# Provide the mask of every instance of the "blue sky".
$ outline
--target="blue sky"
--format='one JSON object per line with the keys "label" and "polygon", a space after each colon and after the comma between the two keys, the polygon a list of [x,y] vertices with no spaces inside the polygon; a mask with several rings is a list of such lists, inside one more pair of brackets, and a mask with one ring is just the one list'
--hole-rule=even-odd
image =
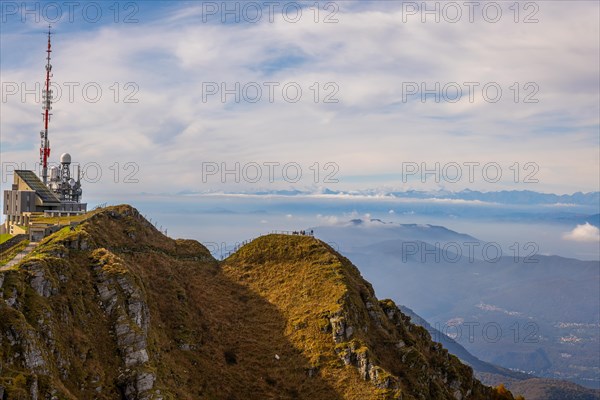
{"label": "blue sky", "polygon": [[[66,2],[28,3],[24,22],[22,2],[2,2],[0,78],[3,92],[0,129],[3,162],[24,162],[30,167],[37,161],[38,133],[41,127],[40,104],[33,94],[23,96],[23,89],[31,90],[44,79],[45,26],[59,5],[64,18],[54,23],[53,51],[54,81],[62,88],[63,96],[54,106],[50,135],[54,159],[67,150],[82,164],[95,163],[102,171],[102,179],[87,186],[87,194],[176,193],[183,191],[242,191],[329,187],[338,190],[387,188],[391,190],[422,189],[534,190],[557,193],[599,191],[599,3],[579,1],[534,2],[537,8],[520,9],[517,22],[508,2],[498,2],[503,17],[491,24],[478,9],[471,24],[463,7],[463,18],[452,24],[450,10],[441,11],[439,24],[407,2],[320,2],[317,23],[313,3],[284,3],[274,8],[272,23],[263,1],[263,15],[255,24],[246,3],[239,3],[239,24],[224,13],[221,2],[120,2],[117,16],[113,2],[89,2],[87,18],[79,8],[70,16]],[[455,182],[432,178],[422,180],[422,171],[408,179],[402,179],[407,163],[426,167],[462,165],[463,178]],[[468,163],[499,165],[503,178],[494,183],[478,169],[473,182],[465,178]],[[203,162],[234,169],[239,162],[241,179],[219,173],[202,179]],[[301,166],[302,178],[297,182],[281,178],[283,165]],[[81,91],[86,84],[103,92],[97,102],[90,102]],[[263,179],[254,183],[245,178],[255,165],[260,165]],[[266,163],[279,163],[278,179],[268,181]],[[421,89],[434,89],[438,83],[440,102],[430,93],[423,103]],[[302,17],[294,22],[296,8],[282,9],[288,4],[303,6]],[[67,82],[75,85],[73,101],[67,101]],[[496,102],[488,101],[499,86],[503,97]],[[523,182],[523,177],[535,170],[536,183]],[[97,22],[90,21],[96,7],[103,13]],[[122,182],[129,172],[138,182]],[[463,91],[459,101],[454,101],[457,86]],[[335,183],[323,178],[334,171]],[[529,14],[539,22],[523,23]],[[223,89],[232,91],[222,102]],[[303,91],[300,99],[294,96],[298,87]],[[258,86],[263,95],[255,102]],[[520,173],[515,183],[515,164]]]}

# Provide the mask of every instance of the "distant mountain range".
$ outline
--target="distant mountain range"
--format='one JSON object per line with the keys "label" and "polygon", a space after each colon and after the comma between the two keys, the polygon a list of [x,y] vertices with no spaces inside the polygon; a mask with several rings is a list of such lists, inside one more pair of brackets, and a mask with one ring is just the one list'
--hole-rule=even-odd
{"label": "distant mountain range", "polygon": [[466,189],[458,192],[443,190],[424,191],[414,190],[399,191],[374,189],[368,190],[356,190],[350,191],[332,190],[328,188],[321,188],[317,190],[300,190],[296,189],[284,190],[264,190],[254,191],[205,193],[186,191],[177,193],[181,195],[216,194],[299,196],[359,196],[384,197],[404,199],[435,200],[453,200],[476,201],[502,204],[525,205],[533,205],[537,204],[544,205],[583,205],[600,207],[600,192],[593,192],[585,193],[579,192],[561,195],[550,193],[544,193],[528,190],[511,190],[483,192]]}
{"label": "distant mountain range", "polygon": [[542,193],[528,190],[518,191],[497,191],[489,192],[473,191],[468,189],[458,192],[439,191],[435,192],[413,191],[399,192],[392,192],[391,194],[397,197],[410,198],[440,198],[468,200],[490,202],[504,204],[557,204],[600,205],[600,192],[595,192],[585,193],[579,192],[569,195],[560,195],[548,193]]}
{"label": "distant mountain range", "polygon": [[589,389],[567,381],[552,379],[543,379],[527,374],[507,369],[485,362],[474,356],[456,341],[435,328],[409,308],[405,306],[399,306],[400,310],[406,315],[410,317],[412,323],[424,327],[430,334],[433,340],[442,344],[448,351],[473,368],[477,376],[483,383],[494,386],[501,383],[505,385],[516,395],[522,395],[528,400],[563,400],[567,399],[580,400],[600,400],[600,390]]}

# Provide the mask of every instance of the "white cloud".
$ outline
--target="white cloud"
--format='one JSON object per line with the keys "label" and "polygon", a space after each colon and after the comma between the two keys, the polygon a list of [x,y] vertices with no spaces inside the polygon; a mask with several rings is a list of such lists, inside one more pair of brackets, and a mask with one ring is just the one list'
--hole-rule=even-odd
{"label": "white cloud", "polygon": [[[83,101],[79,91],[73,103],[63,100],[55,104],[50,136],[54,156],[68,150],[78,162],[94,161],[103,166],[103,180],[83,188],[89,193],[163,192],[252,189],[248,184],[203,183],[200,173],[201,161],[240,163],[273,161],[301,163],[307,180],[312,182],[311,164],[333,162],[339,165],[339,184],[323,185],[342,190],[370,188],[368,176],[389,176],[376,185],[400,186],[401,162],[500,162],[506,170],[501,184],[488,184],[477,175],[473,184],[464,179],[456,185],[447,185],[449,190],[474,189],[493,190],[515,187],[509,167],[515,162],[539,164],[538,184],[517,189],[562,192],[598,190],[598,47],[597,2],[542,2],[538,24],[516,24],[508,17],[501,23],[420,23],[417,17],[404,24],[397,5],[378,1],[363,5],[341,2],[338,24],[316,24],[307,18],[294,25],[277,18],[276,23],[242,24],[203,24],[197,7],[176,3],[158,18],[132,25],[112,24],[85,27],[83,32],[72,33],[58,25],[53,48],[54,79],[58,82],[98,82],[104,90],[102,101],[91,104]],[[0,127],[3,161],[36,162],[40,124],[39,105],[29,96],[24,103],[14,96],[3,102]],[[2,30],[2,82],[27,82],[28,88],[43,78],[44,35],[31,35],[42,28],[14,29],[7,23]],[[402,83],[409,82],[499,82],[504,89],[503,100],[493,105],[479,99],[470,104],[467,94],[458,103],[402,102]],[[265,81],[296,82],[303,88],[303,100],[293,104],[282,101],[280,90],[274,103],[221,102],[218,95],[203,103],[202,88],[208,82],[244,83]],[[139,166],[139,185],[114,184],[114,171],[108,169],[115,163],[136,162]],[[535,81],[540,87],[538,104],[513,103],[510,85]],[[315,103],[310,87],[314,82],[338,84],[338,104]],[[127,92],[121,85],[134,81],[139,87],[137,104],[114,103],[110,88],[117,81],[121,86],[121,100]],[[344,176],[366,176],[364,185],[344,184]],[[273,189],[283,183],[279,181],[268,186]],[[320,99],[328,92],[321,86]],[[521,169],[521,180],[529,171]]]}
{"label": "white cloud", "polygon": [[326,225],[336,225],[340,223],[340,219],[336,216],[332,215],[324,215],[318,214],[316,217],[319,222],[319,224]]}
{"label": "white cloud", "polygon": [[573,230],[569,232],[564,234],[563,237],[566,240],[581,242],[596,242],[600,241],[600,229],[586,222],[585,224],[581,225],[577,225]]}

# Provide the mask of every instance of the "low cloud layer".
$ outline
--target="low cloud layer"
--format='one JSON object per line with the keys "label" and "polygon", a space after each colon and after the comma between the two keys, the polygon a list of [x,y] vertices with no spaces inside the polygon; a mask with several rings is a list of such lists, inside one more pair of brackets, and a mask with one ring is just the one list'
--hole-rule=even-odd
{"label": "low cloud layer", "polygon": [[586,222],[586,223],[581,225],[577,225],[573,230],[565,234],[563,237],[566,241],[567,240],[579,242],[600,242],[600,229]]}

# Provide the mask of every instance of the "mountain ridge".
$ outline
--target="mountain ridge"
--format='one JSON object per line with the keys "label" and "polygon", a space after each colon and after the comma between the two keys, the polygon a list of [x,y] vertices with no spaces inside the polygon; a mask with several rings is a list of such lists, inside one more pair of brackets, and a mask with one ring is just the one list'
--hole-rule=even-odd
{"label": "mountain ridge", "polygon": [[66,228],[45,239],[24,262],[0,275],[0,398],[113,399],[305,399],[513,399],[509,391],[486,387],[473,377],[472,370],[431,340],[425,329],[415,326],[391,301],[375,299],[372,287],[362,277],[356,267],[324,243],[309,237],[279,235],[262,237],[245,246],[220,264],[205,247],[195,241],[167,239],[131,206],[116,206],[95,212],[73,230]]}

